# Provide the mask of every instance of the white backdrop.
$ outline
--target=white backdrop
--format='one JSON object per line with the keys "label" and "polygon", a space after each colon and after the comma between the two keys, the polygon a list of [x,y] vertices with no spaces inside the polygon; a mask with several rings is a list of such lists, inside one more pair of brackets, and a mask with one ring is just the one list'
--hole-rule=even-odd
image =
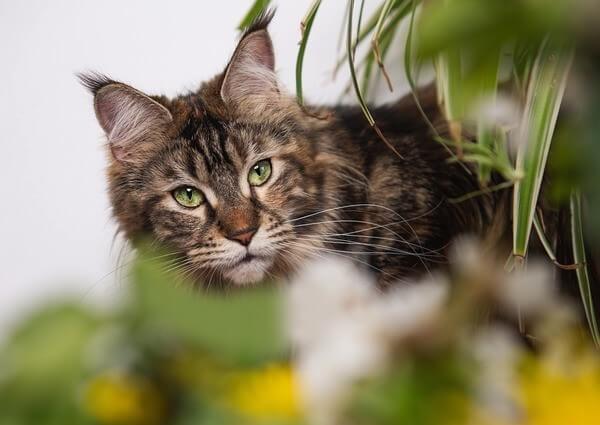
{"label": "white backdrop", "polygon": [[[104,178],[105,161],[101,131],[95,120],[90,95],[75,81],[74,72],[89,70],[104,72],[149,93],[173,95],[193,88],[222,69],[234,47],[237,35],[236,26],[253,0],[204,1],[92,0],[0,0],[0,209],[0,330],[35,303],[69,292],[86,299],[110,298],[115,288],[114,269],[117,248],[110,250],[115,228],[110,217]],[[317,18],[305,61],[305,97],[312,102],[335,102],[348,80],[345,73],[332,82],[332,71],[336,57],[339,30],[345,8],[342,0],[324,1]],[[277,69],[282,81],[292,92],[300,21],[309,4],[309,0],[281,0],[271,29],[276,52]],[[395,72],[397,81],[402,74]]]}

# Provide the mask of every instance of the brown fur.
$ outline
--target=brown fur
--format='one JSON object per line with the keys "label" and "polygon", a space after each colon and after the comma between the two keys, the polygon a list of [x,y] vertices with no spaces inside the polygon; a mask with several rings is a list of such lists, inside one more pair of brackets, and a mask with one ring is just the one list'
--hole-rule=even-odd
{"label": "brown fur", "polygon": [[[96,112],[108,136],[111,155],[108,175],[110,200],[121,231],[132,241],[145,234],[178,252],[187,269],[202,284],[248,283],[265,278],[286,276],[308,258],[325,255],[345,257],[376,274],[381,285],[402,281],[445,263],[445,249],[456,234],[488,230],[496,200],[489,196],[479,196],[458,204],[449,201],[479,189],[475,176],[460,165],[448,163],[449,152],[434,139],[434,133],[419,112],[412,96],[372,110],[379,127],[401,156],[395,155],[368,125],[358,107],[319,108],[319,115],[326,112],[331,118],[320,119],[306,113],[276,82],[270,41],[266,28],[271,16],[265,15],[246,31],[225,71],[201,86],[198,91],[174,98],[147,97],[126,85],[94,74],[81,77],[95,95]],[[116,92],[138,99],[121,114],[150,117],[139,123],[149,129],[132,133],[130,140],[123,139],[130,126],[121,129],[117,154],[105,108]],[[173,199],[172,190],[185,184],[205,191],[206,203],[192,210],[179,206]],[[437,104],[435,90],[429,86],[418,94],[425,112],[443,137],[448,132]],[[272,160],[273,174],[263,187],[249,187],[246,181],[249,166],[264,158]],[[250,231],[257,233],[248,247],[243,247],[233,239],[237,233]],[[160,107],[164,107],[171,117],[167,123]]]}

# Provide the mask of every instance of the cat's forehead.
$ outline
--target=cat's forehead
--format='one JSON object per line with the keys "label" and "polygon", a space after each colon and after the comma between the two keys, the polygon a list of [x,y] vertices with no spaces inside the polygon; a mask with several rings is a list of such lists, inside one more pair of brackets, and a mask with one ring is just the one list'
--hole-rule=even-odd
{"label": "cat's forehead", "polygon": [[207,163],[207,168],[211,169],[226,164],[240,166],[245,162],[259,156],[276,153],[288,144],[288,135],[279,128],[275,126],[266,125],[262,123],[219,120],[209,116],[205,116],[201,119],[190,120],[179,135],[178,138],[187,149],[202,157]]}
{"label": "cat's forehead", "polygon": [[157,152],[143,172],[154,185],[167,186],[169,181],[199,181],[212,186],[216,184],[220,186],[237,182],[241,174],[247,173],[250,166],[260,160],[287,155],[299,149],[294,136],[295,122],[275,122],[272,117],[256,118],[252,120],[231,117],[211,109],[198,94],[181,97],[165,104],[173,114],[174,127],[169,137],[170,141]]}
{"label": "cat's forehead", "polygon": [[196,180],[213,185],[217,183],[225,184],[224,179],[229,179],[233,184],[241,173],[247,172],[247,168],[259,160],[275,157],[287,151],[288,138],[277,129],[256,123],[224,121],[205,116],[204,119],[190,119],[177,136],[172,139],[165,148],[159,151],[145,169],[151,180],[179,180],[190,178],[190,183]]}

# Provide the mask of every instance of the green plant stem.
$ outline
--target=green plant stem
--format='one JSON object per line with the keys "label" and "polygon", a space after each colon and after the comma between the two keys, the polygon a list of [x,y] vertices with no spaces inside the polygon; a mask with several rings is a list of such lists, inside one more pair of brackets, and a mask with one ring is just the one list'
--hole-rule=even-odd
{"label": "green plant stem", "polygon": [[304,105],[303,92],[302,75],[304,58],[307,44],[314,20],[314,19],[321,4],[321,0],[317,0],[312,3],[310,8],[302,22],[302,32],[301,39],[296,62],[296,92],[297,100],[300,105]]}
{"label": "green plant stem", "polygon": [[362,111],[369,124],[379,137],[398,157],[402,158],[402,156],[391,144],[385,137],[377,125],[366,103],[360,88],[357,77],[354,62],[352,35],[353,22],[354,0],[349,0],[350,4],[348,16],[347,29],[347,50],[348,60],[351,77],[352,82],[356,96]]}
{"label": "green plant stem", "polygon": [[256,0],[246,14],[239,24],[238,27],[239,30],[242,30],[249,26],[256,17],[270,4],[271,0]]}
{"label": "green plant stem", "polygon": [[570,48],[556,47],[547,41],[541,47],[532,70],[530,83],[528,89],[527,102],[521,124],[520,136],[521,144],[517,156],[517,172],[522,173],[523,178],[516,182],[513,198],[513,255],[523,258],[526,254],[544,172],[561,102],[563,97],[568,73],[570,68],[572,53]]}
{"label": "green plant stem", "polygon": [[596,346],[600,349],[600,331],[596,319],[596,313],[591,292],[591,285],[587,267],[585,247],[582,222],[581,201],[581,195],[578,191],[574,191],[571,196],[570,202],[571,220],[571,229],[573,253],[574,260],[579,266],[576,271],[581,296],[587,321],[589,326],[591,335]]}

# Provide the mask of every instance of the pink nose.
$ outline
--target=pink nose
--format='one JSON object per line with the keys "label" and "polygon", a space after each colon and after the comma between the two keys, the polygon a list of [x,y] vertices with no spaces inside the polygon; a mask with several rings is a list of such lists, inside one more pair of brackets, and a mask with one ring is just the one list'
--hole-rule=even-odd
{"label": "pink nose", "polygon": [[244,229],[235,233],[227,235],[227,239],[233,240],[239,243],[244,246],[248,246],[257,230],[258,229],[254,228],[252,229]]}

